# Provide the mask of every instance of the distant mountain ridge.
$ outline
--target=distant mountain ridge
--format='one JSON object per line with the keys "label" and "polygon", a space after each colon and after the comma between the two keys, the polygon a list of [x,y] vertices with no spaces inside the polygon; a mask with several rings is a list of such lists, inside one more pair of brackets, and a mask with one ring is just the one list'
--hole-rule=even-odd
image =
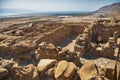
{"label": "distant mountain ridge", "polygon": [[114,3],[110,5],[108,5],[98,9],[96,12],[101,13],[114,14],[112,13],[116,14],[120,14],[120,2],[116,3]]}

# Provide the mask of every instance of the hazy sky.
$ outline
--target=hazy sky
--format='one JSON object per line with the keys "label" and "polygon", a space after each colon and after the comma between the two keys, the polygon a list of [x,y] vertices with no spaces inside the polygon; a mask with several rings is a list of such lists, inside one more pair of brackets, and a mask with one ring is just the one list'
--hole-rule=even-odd
{"label": "hazy sky", "polygon": [[93,11],[105,5],[111,4],[116,2],[120,2],[120,0],[0,0],[0,8],[4,8],[15,9],[24,9],[34,11]]}

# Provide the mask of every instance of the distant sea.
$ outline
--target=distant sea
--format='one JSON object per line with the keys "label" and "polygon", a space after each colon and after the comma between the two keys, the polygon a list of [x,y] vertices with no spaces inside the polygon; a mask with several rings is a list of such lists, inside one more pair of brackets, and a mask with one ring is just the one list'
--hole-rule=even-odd
{"label": "distant sea", "polygon": [[92,11],[58,11],[44,12],[37,12],[22,10],[17,10],[11,9],[13,10],[9,9],[0,9],[0,18],[4,18],[15,17],[22,17],[35,16],[37,15],[42,16],[74,16],[83,15],[87,15],[92,13]]}

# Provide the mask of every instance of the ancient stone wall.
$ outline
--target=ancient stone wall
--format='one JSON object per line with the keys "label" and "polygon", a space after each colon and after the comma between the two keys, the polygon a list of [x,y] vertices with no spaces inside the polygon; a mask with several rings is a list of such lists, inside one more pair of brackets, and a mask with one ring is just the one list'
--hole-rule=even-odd
{"label": "ancient stone wall", "polygon": [[82,34],[85,28],[89,26],[87,25],[91,24],[89,23],[85,22],[87,23],[72,23],[68,26],[72,27],[72,33],[75,34]]}
{"label": "ancient stone wall", "polygon": [[71,36],[72,32],[72,28],[67,26],[68,27],[62,26],[52,31],[44,33],[42,37],[41,37],[35,42],[38,44],[43,41],[48,42],[46,43],[51,43],[56,44],[67,38]]}
{"label": "ancient stone wall", "polygon": [[91,26],[92,28],[91,27],[92,35],[92,41],[97,43],[97,38],[101,37],[102,39],[102,43],[106,43],[109,39],[109,37],[113,37],[113,34],[116,30],[118,32],[118,36],[120,36],[120,25],[115,24],[117,25],[105,25],[100,23],[96,23]]}
{"label": "ancient stone wall", "polygon": [[110,36],[113,36],[113,33],[116,31],[118,31],[119,37],[120,35],[120,25],[112,25],[114,26],[109,26],[107,27],[111,30],[109,30],[110,32]]}
{"label": "ancient stone wall", "polygon": [[54,30],[50,31],[51,32],[47,32],[41,35],[43,36],[41,37],[36,41],[37,43],[38,44],[42,42],[43,41],[45,41],[49,43],[57,44],[63,40],[71,36],[72,35],[76,34],[83,33],[84,30],[86,26],[80,25],[82,24],[78,24],[74,25],[76,24],[73,24],[69,23],[71,24],[66,23],[64,24],[61,26],[60,26]]}

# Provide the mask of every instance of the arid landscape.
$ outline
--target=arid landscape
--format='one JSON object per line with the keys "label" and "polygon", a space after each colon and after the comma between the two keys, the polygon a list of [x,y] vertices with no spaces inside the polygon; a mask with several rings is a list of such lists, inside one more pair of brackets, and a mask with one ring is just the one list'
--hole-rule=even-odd
{"label": "arid landscape", "polygon": [[28,16],[26,17],[0,18],[0,80],[120,80],[120,3],[115,3],[108,6],[103,7],[99,9],[92,13],[85,15],[68,16],[58,15],[49,15],[45,16],[37,15]]}

